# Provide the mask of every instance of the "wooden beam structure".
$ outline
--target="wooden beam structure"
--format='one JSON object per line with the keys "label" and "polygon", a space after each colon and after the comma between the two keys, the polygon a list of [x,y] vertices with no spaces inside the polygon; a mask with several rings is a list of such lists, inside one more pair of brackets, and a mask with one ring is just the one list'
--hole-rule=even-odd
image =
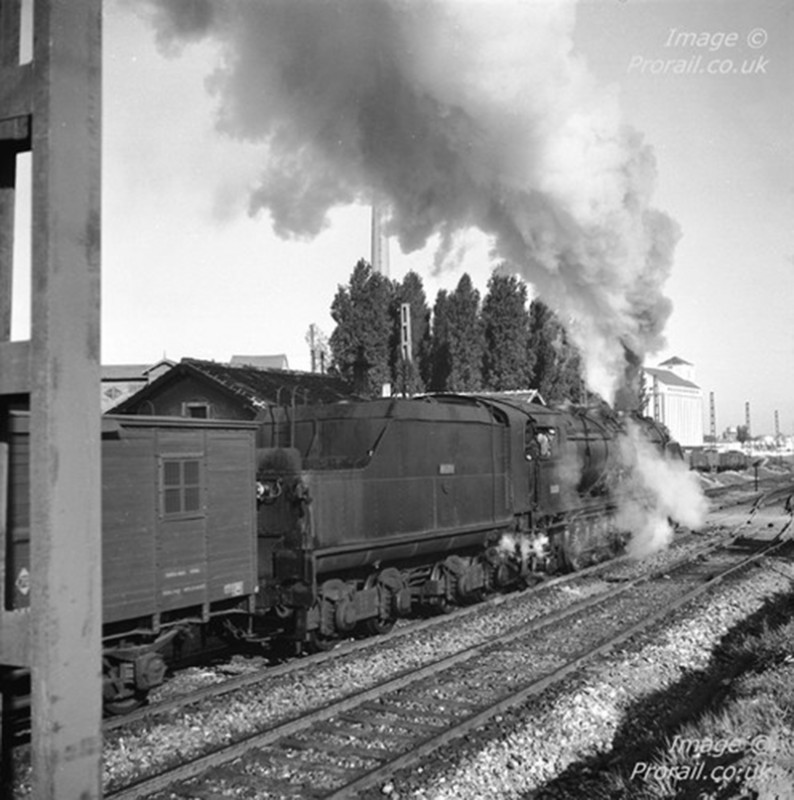
{"label": "wooden beam structure", "polygon": [[[39,800],[85,799],[101,797],[101,687],[100,384],[100,246],[101,0],[33,0],[33,62],[20,63],[21,0],[0,0],[0,445],[8,429],[7,416],[11,407],[29,407],[31,417],[30,578],[30,610],[11,609],[7,585],[20,577],[8,574],[5,561],[8,511],[0,494],[0,665],[31,667],[33,797]],[[31,151],[31,341],[11,341],[11,310],[17,153]],[[7,448],[0,446],[0,477],[8,475]]]}

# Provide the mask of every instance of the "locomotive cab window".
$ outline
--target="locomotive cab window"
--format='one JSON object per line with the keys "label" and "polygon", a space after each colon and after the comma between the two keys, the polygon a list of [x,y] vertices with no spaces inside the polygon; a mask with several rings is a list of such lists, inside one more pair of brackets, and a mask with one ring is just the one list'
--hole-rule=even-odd
{"label": "locomotive cab window", "polygon": [[556,429],[547,427],[533,427],[528,424],[525,431],[525,450],[527,460],[539,459],[543,460],[551,458],[554,454],[555,450],[556,434]]}
{"label": "locomotive cab window", "polygon": [[175,518],[201,515],[202,511],[202,461],[200,456],[192,455],[179,457],[162,457],[160,461],[160,508],[161,516],[167,518]]}

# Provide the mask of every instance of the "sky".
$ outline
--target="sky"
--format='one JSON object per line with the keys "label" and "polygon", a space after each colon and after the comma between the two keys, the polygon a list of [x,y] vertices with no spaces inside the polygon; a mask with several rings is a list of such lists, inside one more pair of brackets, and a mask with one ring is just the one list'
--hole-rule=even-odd
{"label": "sky", "polygon": [[[514,257],[521,274],[573,324],[582,343],[592,348],[594,385],[605,380],[595,362],[601,353],[614,360],[619,338],[637,344],[651,367],[673,354],[693,363],[706,400],[714,392],[718,431],[744,422],[745,402],[751,403],[753,433],[773,433],[775,409],[784,433],[794,433],[794,138],[794,6],[784,0],[593,0],[577,3],[503,0],[404,5],[398,35],[382,33],[376,11],[339,24],[314,13],[320,0],[291,3],[310,10],[297,20],[275,0],[233,0],[212,20],[203,0],[170,0],[169,15],[147,0],[104,0],[103,60],[102,359],[106,365],[191,357],[225,361],[235,354],[286,354],[292,369],[310,368],[307,332],[312,323],[331,335],[330,305],[359,258],[370,258],[369,189],[379,188],[394,202],[389,274],[399,280],[410,268],[421,274],[430,305],[439,289],[453,289],[465,270],[483,294],[494,262]],[[26,338],[24,257],[17,257],[14,338]],[[268,5],[277,11],[265,27],[235,20],[238,10]],[[370,94],[374,63],[387,88]],[[377,114],[359,113],[361,102],[374,103]],[[429,18],[413,9],[438,8]]]}

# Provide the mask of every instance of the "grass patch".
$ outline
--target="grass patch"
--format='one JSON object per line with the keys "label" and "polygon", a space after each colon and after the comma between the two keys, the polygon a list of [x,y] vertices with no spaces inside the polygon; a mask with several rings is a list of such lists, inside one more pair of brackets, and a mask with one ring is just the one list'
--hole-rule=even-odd
{"label": "grass patch", "polygon": [[726,798],[791,799],[794,793],[794,591],[770,598],[765,605],[726,634],[714,650],[707,669],[684,673],[676,684],[637,701],[626,714],[626,720],[614,739],[611,751],[577,763],[530,797],[630,798],[640,800],[671,798],[722,800]]}

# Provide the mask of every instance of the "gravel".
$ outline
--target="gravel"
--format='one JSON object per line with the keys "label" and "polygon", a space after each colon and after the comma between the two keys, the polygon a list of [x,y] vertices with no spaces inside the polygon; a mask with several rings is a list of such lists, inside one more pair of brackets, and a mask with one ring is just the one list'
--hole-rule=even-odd
{"label": "gravel", "polygon": [[[452,620],[447,629],[431,629],[369,651],[344,656],[305,671],[268,680],[258,686],[188,710],[112,731],[106,735],[103,770],[106,792],[191,755],[198,754],[350,693],[447,655],[563,607],[590,594],[603,591],[610,586],[601,577],[592,576],[574,584],[561,584],[536,593],[516,593],[495,607],[483,605],[481,611]],[[547,747],[534,752],[520,743],[509,747],[501,767],[495,751],[484,754],[485,761],[496,763],[495,772],[510,771],[508,785],[528,787],[548,778],[579,754],[587,751],[587,742],[603,742],[605,733],[616,724],[614,716],[627,700],[616,687],[587,691],[568,711],[575,723],[564,735],[561,742],[555,744],[548,729],[529,727],[527,736],[544,739]],[[657,569],[704,545],[705,536],[681,536],[677,546],[637,563],[628,563],[611,570],[613,579],[628,579],[651,568]],[[418,797],[457,785],[458,766],[452,774],[439,773],[434,783],[418,789]],[[217,670],[196,670],[186,673],[186,685],[217,682]],[[461,777],[462,794],[438,794],[442,796],[478,797],[479,792],[467,793],[467,777]],[[589,733],[585,712],[595,708],[596,733]],[[245,671],[250,667],[239,657],[228,670]],[[394,797],[407,790],[396,780],[393,787]],[[178,683],[164,690],[164,694],[179,693]],[[535,783],[524,777],[537,772]],[[717,529],[716,536],[724,536],[726,531]],[[404,786],[412,791],[410,779]]]}
{"label": "gravel", "polygon": [[658,719],[626,719],[643,705],[642,700],[670,691],[675,706],[674,690],[683,675],[707,669],[715,646],[734,625],[762,607],[768,596],[791,590],[794,566],[784,562],[772,570],[756,570],[732,584],[725,584],[694,607],[684,611],[639,648],[628,648],[600,661],[566,686],[506,714],[474,735],[437,753],[416,773],[394,775],[389,796],[443,800],[479,798],[516,798],[530,796],[567,771],[575,776],[567,792],[562,786],[542,796],[581,797],[581,774],[610,758],[618,736],[624,734],[627,724],[636,730],[651,729],[658,723]]}
{"label": "gravel", "polygon": [[[432,628],[363,653],[352,653],[303,671],[274,678],[248,689],[138,725],[113,731],[106,736],[104,752],[104,781],[107,789],[113,789],[191,755],[196,755],[321,705],[461,650],[589,596],[611,588],[601,577],[594,576],[573,584],[563,584],[535,593],[522,592],[511,596],[495,607],[484,605],[475,613],[450,620],[446,629]],[[621,580],[628,580],[653,568],[657,569],[704,545],[702,537],[694,537],[680,547],[663,551],[641,562],[628,562],[610,569],[610,574]]]}

